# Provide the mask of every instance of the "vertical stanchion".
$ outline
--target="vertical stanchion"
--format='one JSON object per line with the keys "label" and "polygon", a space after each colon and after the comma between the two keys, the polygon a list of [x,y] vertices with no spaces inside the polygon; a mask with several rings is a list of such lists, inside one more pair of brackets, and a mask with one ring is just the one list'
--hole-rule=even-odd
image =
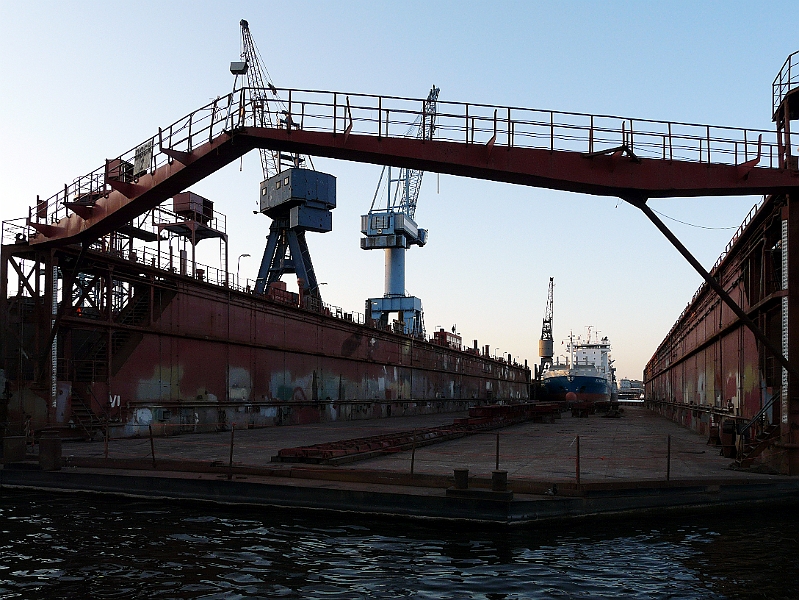
{"label": "vertical stanchion", "polygon": [[151,449],[152,462],[153,468],[156,468],[156,460],[154,450],[154,442],[153,437],[152,426],[148,425],[150,441]]}
{"label": "vertical stanchion", "polygon": [[670,433],[667,437],[667,460],[666,477],[666,481],[670,481],[670,467],[671,445],[671,436]]}
{"label": "vertical stanchion", "polygon": [[108,457],[108,449],[109,431],[109,427],[107,419],[105,425],[104,447],[104,458],[107,459]]}
{"label": "vertical stanchion", "polygon": [[581,469],[580,466],[580,439],[579,434],[576,438],[576,482],[579,486],[581,481],[580,474]]}
{"label": "vertical stanchion", "polygon": [[410,474],[412,478],[414,474],[415,453],[416,447],[416,432],[414,429],[412,440],[412,452],[410,470]]}
{"label": "vertical stanchion", "polygon": [[500,442],[499,433],[497,433],[496,436],[496,448],[495,459],[496,457],[495,464],[495,469],[499,471],[499,448]]}
{"label": "vertical stanchion", "polygon": [[229,463],[228,480],[232,480],[233,468],[233,462],[234,444],[235,422],[231,426],[230,454],[229,455]]}

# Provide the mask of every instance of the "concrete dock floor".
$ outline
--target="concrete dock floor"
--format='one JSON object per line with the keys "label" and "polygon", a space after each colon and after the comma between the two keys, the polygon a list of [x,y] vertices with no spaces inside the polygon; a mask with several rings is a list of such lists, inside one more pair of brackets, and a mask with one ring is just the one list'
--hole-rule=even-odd
{"label": "concrete dock floor", "polygon": [[[624,511],[655,510],[785,500],[798,496],[799,482],[784,476],[730,470],[731,459],[720,456],[719,448],[707,444],[707,439],[639,406],[626,406],[622,418],[608,418],[598,415],[578,419],[567,414],[553,423],[526,423],[340,466],[302,465],[270,462],[279,449],[449,424],[462,415],[457,413],[256,429],[236,429],[233,438],[233,470],[229,469],[231,432],[185,434],[153,437],[157,468],[153,468],[150,437],[109,441],[107,456],[104,442],[63,442],[64,469],[49,473],[7,464],[0,474],[0,485],[209,500],[422,517],[517,522]],[[490,492],[491,475],[496,466],[499,439],[499,469],[507,471],[512,500]],[[453,497],[453,474],[454,468],[469,468],[471,497]],[[579,435],[580,485],[577,485],[577,454]]]}
{"label": "concrete dock floor", "polygon": [[[409,472],[413,453],[414,472],[450,476],[455,468],[468,468],[473,475],[490,476],[496,465],[496,440],[499,435],[499,468],[508,471],[508,477],[567,481],[576,480],[577,435],[579,436],[581,481],[661,480],[666,478],[669,436],[671,440],[670,479],[701,478],[766,478],[770,475],[728,470],[732,460],[721,456],[718,447],[708,445],[706,438],[642,407],[627,406],[621,418],[607,418],[597,415],[586,418],[575,418],[566,413],[552,424],[526,423],[403,452],[386,455],[348,464],[346,468]],[[280,449],[450,424],[463,413],[434,415],[236,430],[234,434],[234,464],[239,465],[277,467],[270,460]],[[154,436],[156,459],[229,462],[231,432],[214,433]],[[113,440],[109,443],[108,458],[147,458],[151,456],[150,439],[146,436],[140,438]],[[103,441],[88,442],[64,442],[63,456],[100,458],[106,454]]]}

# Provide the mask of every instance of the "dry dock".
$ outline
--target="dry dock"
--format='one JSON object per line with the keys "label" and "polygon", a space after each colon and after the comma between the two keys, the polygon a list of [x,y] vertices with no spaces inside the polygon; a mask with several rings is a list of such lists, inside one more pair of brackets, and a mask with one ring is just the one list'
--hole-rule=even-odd
{"label": "dry dock", "polygon": [[[274,463],[271,458],[284,448],[443,425],[462,415],[438,415],[177,435],[145,437],[104,442],[62,442],[63,468],[44,472],[31,452],[22,463],[6,464],[0,473],[0,486],[127,495],[153,499],[169,498],[407,517],[515,523],[622,513],[670,511],[793,500],[799,491],[799,481],[786,476],[730,470],[731,462],[703,437],[641,407],[626,407],[622,418],[564,416],[552,423],[526,423],[400,452],[394,452],[341,466]],[[492,491],[493,472],[507,472],[507,490]],[[468,469],[468,488],[455,490],[454,470]]]}

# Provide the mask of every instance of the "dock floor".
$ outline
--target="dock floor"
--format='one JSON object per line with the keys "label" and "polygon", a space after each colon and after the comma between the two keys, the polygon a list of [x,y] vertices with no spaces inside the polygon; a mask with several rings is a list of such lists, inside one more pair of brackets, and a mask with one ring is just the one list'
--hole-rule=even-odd
{"label": "dock floor", "polygon": [[[160,436],[136,438],[109,441],[107,453],[104,442],[63,442],[64,469],[48,472],[8,464],[0,473],[0,485],[90,491],[317,509],[366,511],[378,514],[507,522],[522,522],[624,511],[649,511],[782,500],[797,497],[799,480],[787,476],[730,470],[731,459],[722,457],[718,447],[708,445],[706,438],[642,407],[626,406],[621,418],[563,416],[552,423],[525,423],[339,466],[271,463],[279,449],[449,424],[462,413],[263,428]],[[491,477],[499,459],[499,470],[506,471],[512,498],[491,492]],[[453,469],[470,469],[469,493],[453,493]],[[230,464],[231,436],[233,440],[233,468]],[[579,485],[577,478],[578,436],[579,440]]]}

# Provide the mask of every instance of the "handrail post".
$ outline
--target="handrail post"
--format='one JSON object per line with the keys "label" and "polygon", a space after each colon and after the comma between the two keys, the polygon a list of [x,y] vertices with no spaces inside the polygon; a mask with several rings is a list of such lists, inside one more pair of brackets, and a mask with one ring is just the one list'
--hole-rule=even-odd
{"label": "handrail post", "polygon": [[412,436],[412,452],[410,470],[410,474],[412,478],[414,474],[415,453],[416,451],[416,430],[414,430]]}
{"label": "handrail post", "polygon": [[708,124],[706,127],[707,147],[707,151],[708,157],[707,163],[710,164],[711,162],[711,144],[710,131],[710,127]]}
{"label": "handrail post", "polygon": [[672,161],[673,159],[673,154],[672,133],[671,124],[669,121],[668,126],[669,148],[669,160]]}
{"label": "handrail post", "polygon": [[155,470],[156,467],[156,461],[154,449],[154,442],[153,438],[152,425],[148,424],[150,443],[151,447],[152,465]]}
{"label": "handrail post", "polygon": [[748,161],[748,152],[747,133],[747,129],[744,129],[744,162]]}
{"label": "handrail post", "polygon": [[422,128],[422,140],[423,144],[426,138],[425,128],[426,122],[426,108],[425,103],[423,100],[422,102],[421,120]]}
{"label": "handrail post", "polygon": [[554,112],[550,110],[550,152],[554,152]]}
{"label": "handrail post", "polygon": [[235,427],[235,423],[231,423],[231,431],[230,448],[229,459],[228,480],[232,480],[233,468],[234,439]]}
{"label": "handrail post", "polygon": [[337,94],[335,91],[333,94],[334,98],[333,99],[333,136],[335,137],[337,134]]}
{"label": "handrail post", "polygon": [[378,140],[382,139],[382,96],[378,96]]}
{"label": "handrail post", "polygon": [[288,91],[288,112],[286,122],[287,128],[289,135],[291,132],[293,127],[292,108],[292,91],[290,88]]}
{"label": "handrail post", "polygon": [[465,106],[465,141],[467,145],[469,142],[469,107],[468,102]]}
{"label": "handrail post", "polygon": [[507,109],[507,131],[508,141],[507,145],[509,150],[512,146],[512,135],[511,114],[511,110],[509,106]]}
{"label": "handrail post", "polygon": [[670,433],[667,437],[667,462],[666,477],[666,481],[670,481],[670,470],[671,448],[671,436]]}
{"label": "handrail post", "polygon": [[188,152],[191,153],[192,151],[192,129],[193,117],[194,113],[193,112],[189,114],[188,133],[188,137],[187,141],[188,147]]}
{"label": "handrail post", "polygon": [[[213,128],[215,117],[218,98],[214,100],[212,108],[210,121],[209,128],[209,142],[211,142],[213,138]],[[160,127],[159,129],[159,137],[160,135]]]}

